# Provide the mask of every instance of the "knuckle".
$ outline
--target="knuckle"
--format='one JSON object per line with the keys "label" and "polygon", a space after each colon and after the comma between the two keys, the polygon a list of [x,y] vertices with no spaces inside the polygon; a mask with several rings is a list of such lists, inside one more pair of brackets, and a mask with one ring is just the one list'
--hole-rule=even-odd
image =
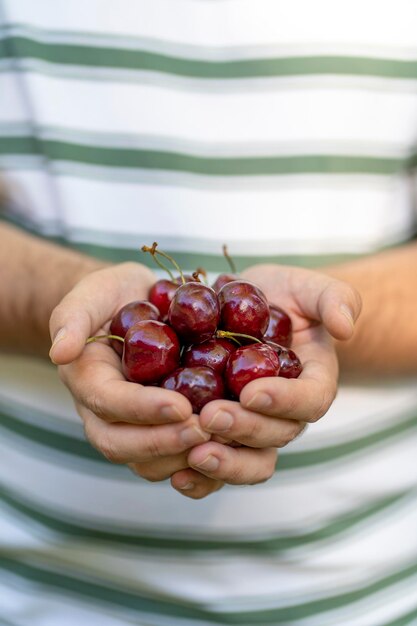
{"label": "knuckle", "polygon": [[101,418],[105,419],[106,415],[106,412],[103,404],[103,400],[100,394],[98,394],[96,390],[91,390],[86,393],[84,403],[95,415]]}
{"label": "knuckle", "polygon": [[300,431],[300,426],[298,421],[289,421],[281,435],[280,440],[277,446],[279,448],[284,447],[293,441],[298,435]]}
{"label": "knuckle", "polygon": [[289,392],[287,396],[285,400],[286,400],[285,405],[286,414],[290,416],[295,415],[299,412],[299,397],[293,393]]}
{"label": "knuckle", "polygon": [[246,432],[245,434],[248,439],[253,440],[258,439],[261,433],[262,427],[262,421],[255,416],[250,418],[245,428]]}
{"label": "knuckle", "polygon": [[163,456],[161,448],[161,443],[159,439],[157,434],[156,429],[151,427],[149,430],[148,438],[146,444],[146,449],[145,453],[151,458],[159,458]]}
{"label": "knuckle", "polygon": [[307,421],[310,423],[314,423],[318,421],[328,410],[335,397],[335,392],[331,389],[325,388],[322,393],[317,403],[313,408],[312,412]]}
{"label": "knuckle", "polygon": [[232,484],[241,484],[248,481],[245,480],[244,470],[241,464],[240,463],[236,463],[231,469],[229,473],[229,480],[226,481]]}
{"label": "knuckle", "polygon": [[96,441],[96,445],[95,446],[100,453],[110,462],[116,464],[120,464],[126,461],[121,451],[115,446],[113,441],[107,430],[108,429],[103,429]]}
{"label": "knuckle", "polygon": [[264,463],[262,472],[256,481],[256,483],[260,483],[265,482],[271,479],[275,472],[276,458],[276,454],[269,456],[268,461]]}

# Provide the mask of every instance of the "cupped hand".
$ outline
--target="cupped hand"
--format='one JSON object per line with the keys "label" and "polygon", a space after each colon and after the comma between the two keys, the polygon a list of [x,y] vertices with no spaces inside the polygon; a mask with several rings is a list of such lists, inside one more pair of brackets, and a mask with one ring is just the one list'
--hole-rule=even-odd
{"label": "cupped hand", "polygon": [[[87,275],[70,291],[53,311],[50,322],[50,330],[53,343],[50,354],[51,358],[59,367],[60,377],[72,393],[77,410],[83,421],[86,435],[93,446],[112,462],[127,464],[133,471],[146,479],[154,481],[169,478],[174,472],[188,467],[187,452],[194,445],[207,441],[211,436],[202,430],[188,400],[181,394],[156,387],[147,387],[127,381],[122,374],[120,358],[106,342],[97,342],[85,345],[88,336],[107,333],[111,318],[125,304],[134,300],[147,299],[149,288],[155,280],[154,274],[143,266],[133,263],[125,263],[96,271]],[[208,480],[206,489],[213,490],[219,486],[218,482]]]}
{"label": "cupped hand", "polygon": [[[301,359],[303,371],[298,379],[274,378],[260,378],[246,385],[242,391],[238,402],[220,400],[209,403],[203,409],[200,416],[201,427],[212,436],[212,440],[193,448],[187,456],[190,467],[175,474],[171,480],[175,488],[193,482],[196,486],[187,493],[192,497],[202,497],[212,482],[204,483],[204,477],[232,484],[252,484],[267,480],[274,473],[278,448],[285,446],[301,433],[308,423],[313,423],[325,414],[334,400],[337,391],[338,365],[334,340],[348,340],[352,336],[355,322],[361,310],[361,297],[351,286],[319,272],[300,268],[274,265],[256,265],[242,273],[242,278],[252,281],[261,288],[270,302],[286,310],[293,322],[293,348]],[[239,443],[240,447],[224,445],[214,440],[219,437]]]}

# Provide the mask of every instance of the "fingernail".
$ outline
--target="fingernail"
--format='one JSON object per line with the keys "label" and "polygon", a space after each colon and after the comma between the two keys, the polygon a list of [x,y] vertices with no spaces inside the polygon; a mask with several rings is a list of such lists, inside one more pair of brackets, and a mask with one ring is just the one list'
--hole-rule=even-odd
{"label": "fingernail", "polygon": [[194,489],[193,488],[195,487],[195,483],[191,482],[189,482],[184,485],[184,486],[178,488],[183,491]]}
{"label": "fingernail", "polygon": [[205,442],[209,439],[209,435],[196,427],[197,426],[193,426],[183,429],[180,433],[180,438],[183,444],[188,447]]}
{"label": "fingernail", "polygon": [[168,421],[172,421],[176,422],[185,420],[186,416],[182,414],[178,408],[173,405],[169,405],[171,406],[166,406],[161,408],[160,413],[163,419],[165,419]]}
{"label": "fingernail", "polygon": [[344,304],[341,304],[340,307],[340,311],[348,320],[352,327],[353,329],[354,327],[354,321],[352,313],[348,306]]}
{"label": "fingernail", "polygon": [[219,459],[212,455],[209,455],[204,461],[198,464],[193,465],[205,471],[212,472],[213,472],[218,469],[220,463]]}
{"label": "fingernail", "polygon": [[272,398],[267,394],[263,392],[257,392],[252,398],[246,405],[246,407],[255,410],[262,410],[271,407],[272,403]]}
{"label": "fingernail", "polygon": [[231,414],[222,410],[218,410],[215,414],[212,419],[208,424],[207,429],[211,432],[224,432],[230,430],[233,423],[233,418]]}
{"label": "fingernail", "polygon": [[60,329],[59,329],[54,338],[53,343],[50,349],[49,354],[50,357],[53,362],[53,360],[52,353],[56,346],[61,340],[65,338],[66,334],[66,328],[64,327]]}

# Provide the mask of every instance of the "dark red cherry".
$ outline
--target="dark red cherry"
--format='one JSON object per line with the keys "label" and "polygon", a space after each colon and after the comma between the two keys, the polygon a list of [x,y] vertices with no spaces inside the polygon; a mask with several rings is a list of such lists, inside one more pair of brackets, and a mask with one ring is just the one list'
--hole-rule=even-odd
{"label": "dark red cherry", "polygon": [[226,284],[234,281],[239,280],[239,276],[237,274],[233,274],[223,273],[224,274],[219,274],[212,286],[213,289],[218,293],[222,287]]}
{"label": "dark red cherry", "polygon": [[204,366],[209,367],[218,373],[223,374],[230,355],[235,351],[237,346],[232,342],[225,339],[220,339],[214,338],[203,343],[189,346],[183,353],[182,362],[187,367]]}
{"label": "dark red cherry", "polygon": [[282,350],[279,356],[280,368],[279,376],[287,378],[298,378],[302,371],[302,365],[300,360],[296,353],[290,349],[287,348]]}
{"label": "dark red cherry", "polygon": [[177,369],[165,378],[162,382],[160,386],[166,389],[176,391],[187,397],[191,404],[194,413],[199,413],[204,406],[210,401],[224,398],[224,384],[220,374],[207,367],[200,366],[198,367],[186,367]]}
{"label": "dark red cherry", "polygon": [[156,383],[179,366],[180,358],[180,342],[173,329],[166,324],[153,320],[137,322],[128,330],[125,337],[122,361],[122,368],[124,375],[130,381],[148,385]]}
{"label": "dark red cherry", "polygon": [[275,305],[269,304],[270,314],[270,319],[268,327],[264,335],[264,339],[270,340],[285,347],[290,347],[292,340],[292,323],[288,314],[281,308]]}
{"label": "dark red cherry", "polygon": [[303,369],[301,362],[299,358],[294,351],[285,347],[276,344],[276,343],[266,340],[267,345],[273,349],[278,357],[280,365],[279,376],[287,378],[298,378]]}
{"label": "dark red cherry", "polygon": [[220,306],[221,315],[220,328],[227,331],[246,334],[256,338],[261,338],[264,334],[268,326],[269,320],[269,307],[266,298],[260,289],[250,282],[241,280],[237,280],[226,284],[220,290],[218,295]]}
{"label": "dark red cherry", "polygon": [[149,292],[149,301],[157,307],[163,320],[166,319],[171,301],[178,287],[176,283],[167,279],[161,279],[154,283]]}
{"label": "dark red cherry", "polygon": [[220,316],[219,302],[216,294],[213,289],[199,282],[190,282],[180,286],[175,293],[168,312],[169,323],[178,334],[184,342],[192,344],[202,342],[212,337],[217,328]]}
{"label": "dark red cherry", "polygon": [[[156,306],[147,301],[133,301],[123,306],[116,314],[113,318],[110,327],[110,334],[119,336],[124,338],[128,329],[136,323],[145,320],[155,320],[160,321],[160,313]],[[110,340],[112,347],[121,355],[123,351],[123,344],[116,340]]]}
{"label": "dark red cherry", "polygon": [[238,348],[230,357],[225,372],[225,379],[227,387],[231,394],[236,398],[238,398],[244,386],[253,380],[263,377],[277,376],[279,372],[279,361],[277,355],[273,349],[264,344],[257,343]]}
{"label": "dark red cherry", "polygon": [[[196,282],[194,277],[190,275],[186,274],[184,274],[184,279],[186,283],[191,282]],[[179,276],[175,278],[175,282],[179,285],[182,285],[183,283],[182,277],[180,276]]]}

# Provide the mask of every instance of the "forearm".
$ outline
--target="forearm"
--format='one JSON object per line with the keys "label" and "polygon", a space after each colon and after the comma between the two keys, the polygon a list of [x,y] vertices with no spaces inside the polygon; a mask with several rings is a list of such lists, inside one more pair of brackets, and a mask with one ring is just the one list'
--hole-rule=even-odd
{"label": "forearm", "polygon": [[50,345],[49,329],[48,325],[51,312],[64,296],[83,276],[106,265],[105,263],[89,257],[31,236],[7,224],[0,223],[0,350],[10,352],[47,356]]}
{"label": "forearm", "polygon": [[377,254],[352,262],[324,269],[325,272],[354,286],[360,292],[363,302],[363,309],[356,326],[353,338],[348,342],[339,342],[337,347],[342,370],[370,376],[389,374],[409,374],[417,371],[417,243],[412,243],[392,250]]}

